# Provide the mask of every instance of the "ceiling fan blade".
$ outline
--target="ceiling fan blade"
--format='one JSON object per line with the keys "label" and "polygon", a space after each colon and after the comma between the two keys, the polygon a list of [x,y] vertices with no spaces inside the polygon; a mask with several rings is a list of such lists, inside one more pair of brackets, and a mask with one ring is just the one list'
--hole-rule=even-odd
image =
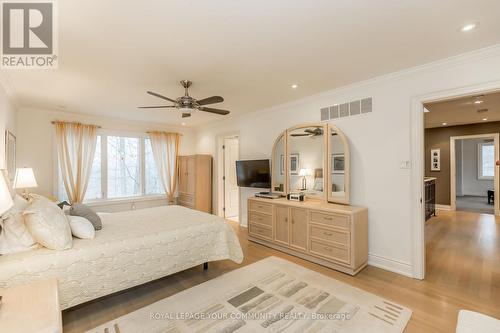
{"label": "ceiling fan blade", "polygon": [[137,108],[145,109],[149,109],[152,108],[150,109],[159,108],[175,108],[175,106],[141,106]]}
{"label": "ceiling fan blade", "polygon": [[177,101],[164,96],[151,91],[147,91],[147,93],[151,95],[165,100],[170,101],[174,103],[177,103]]}
{"label": "ceiling fan blade", "polygon": [[220,103],[224,101],[224,98],[220,96],[214,96],[199,100],[196,102],[200,105],[205,105],[217,103]]}
{"label": "ceiling fan blade", "polygon": [[191,114],[189,113],[182,113],[182,118],[192,117],[191,116]]}
{"label": "ceiling fan blade", "polygon": [[213,113],[221,115],[226,115],[230,113],[230,111],[219,109],[203,107],[200,107],[199,110],[202,111]]}
{"label": "ceiling fan blade", "polygon": [[295,137],[310,136],[310,134],[291,134],[291,136]]}

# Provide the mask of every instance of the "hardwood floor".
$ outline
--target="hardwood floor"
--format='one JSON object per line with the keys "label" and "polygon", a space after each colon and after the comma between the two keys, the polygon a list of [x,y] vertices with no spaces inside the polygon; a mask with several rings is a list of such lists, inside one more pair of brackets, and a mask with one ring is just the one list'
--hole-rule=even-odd
{"label": "hardwood floor", "polygon": [[[269,256],[278,256],[359,288],[402,304],[413,310],[413,314],[405,332],[455,332],[457,314],[460,309],[468,309],[478,311],[499,318],[500,314],[500,222],[491,215],[463,212],[438,212],[438,217],[433,218],[426,224],[427,254],[427,277],[423,282],[369,266],[354,277],[311,263],[251,242],[246,240],[246,229],[233,225],[238,235],[245,257],[244,266]],[[183,290],[240,267],[231,261],[210,263],[209,271],[203,271],[202,266],[196,267],[159,280],[70,309],[63,312],[64,333],[82,332]]]}

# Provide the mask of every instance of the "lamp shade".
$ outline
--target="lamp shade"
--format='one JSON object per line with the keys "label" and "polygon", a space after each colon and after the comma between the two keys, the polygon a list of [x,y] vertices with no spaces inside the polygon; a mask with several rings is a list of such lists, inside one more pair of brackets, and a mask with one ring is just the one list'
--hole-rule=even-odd
{"label": "lamp shade", "polygon": [[2,214],[8,210],[13,204],[11,194],[8,188],[4,177],[0,175],[0,214]]}
{"label": "lamp shade", "polygon": [[299,176],[311,176],[312,174],[312,170],[310,169],[300,169],[299,174]]}
{"label": "lamp shade", "polygon": [[37,187],[37,183],[35,178],[34,173],[32,168],[17,168],[14,180],[13,187],[13,188],[17,189],[30,188]]}

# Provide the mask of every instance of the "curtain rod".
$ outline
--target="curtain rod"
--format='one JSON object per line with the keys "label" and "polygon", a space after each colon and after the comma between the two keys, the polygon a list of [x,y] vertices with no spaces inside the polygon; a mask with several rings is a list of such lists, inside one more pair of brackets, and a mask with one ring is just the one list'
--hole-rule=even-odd
{"label": "curtain rod", "polygon": [[[166,132],[164,133],[178,134],[179,136],[183,136],[183,134],[175,132]],[[148,131],[145,133],[150,134],[154,132],[165,132],[163,131]]]}
{"label": "curtain rod", "polygon": [[[77,124],[84,125],[83,123],[79,122],[74,122],[58,121],[51,121],[52,124],[61,123]],[[95,126],[100,129],[102,127],[98,125],[92,125],[90,126]]]}

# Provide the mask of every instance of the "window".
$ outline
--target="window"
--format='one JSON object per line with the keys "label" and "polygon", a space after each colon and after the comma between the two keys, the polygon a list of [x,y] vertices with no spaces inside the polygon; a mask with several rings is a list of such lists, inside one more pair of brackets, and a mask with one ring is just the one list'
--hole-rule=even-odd
{"label": "window", "polygon": [[[164,188],[159,178],[152,151],[150,138],[113,135],[106,135],[102,134],[97,137],[96,149],[95,153],[88,185],[85,197],[85,201],[89,201],[158,195],[165,194]],[[59,166],[58,169],[58,196],[60,200],[67,200],[67,196],[61,176]]]}
{"label": "window", "polygon": [[109,136],[107,140],[107,188],[108,198],[117,198],[137,196],[141,194],[140,183],[140,151],[139,138],[133,138],[113,136]]}
{"label": "window", "polygon": [[478,179],[492,180],[494,176],[495,155],[494,150],[494,143],[478,143]]}

